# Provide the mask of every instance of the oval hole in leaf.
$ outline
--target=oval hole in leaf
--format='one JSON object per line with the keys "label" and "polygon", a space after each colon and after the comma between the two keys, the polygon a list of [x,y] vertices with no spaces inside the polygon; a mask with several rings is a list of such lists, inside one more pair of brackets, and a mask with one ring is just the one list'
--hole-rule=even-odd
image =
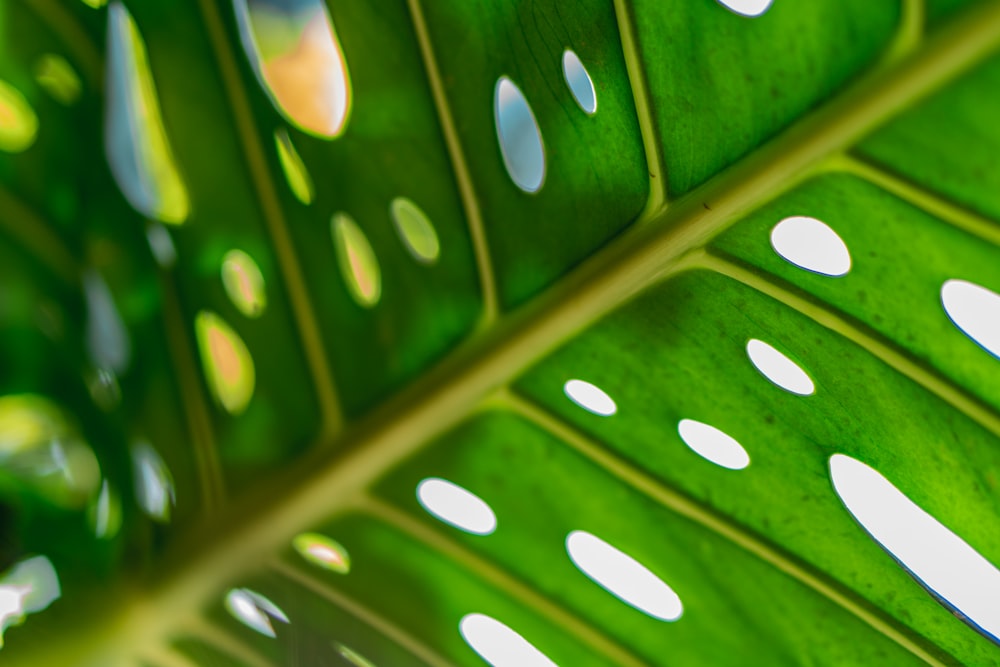
{"label": "oval hole in leaf", "polygon": [[849,251],[845,243],[837,233],[824,222],[811,217],[795,216],[780,221],[772,230],[770,237],[772,247],[782,258],[799,267],[818,274],[834,277],[839,277],[847,274],[851,267],[851,259]]}
{"label": "oval hole in leaf", "polygon": [[83,282],[84,292],[87,306],[86,339],[88,351],[93,362],[97,367],[109,369],[120,375],[128,368],[131,356],[131,345],[128,331],[116,305],[110,290],[100,274],[93,270],[88,270],[84,275]]}
{"label": "oval hole in leaf", "polygon": [[172,267],[176,260],[177,255],[175,246],[169,232],[165,226],[155,222],[152,222],[146,226],[146,237],[152,254],[158,265],[162,268],[166,269]]}
{"label": "oval hole in leaf", "polygon": [[499,143],[505,167],[512,180],[520,189],[530,193],[537,192],[543,185],[546,169],[544,149],[540,130],[530,107],[523,93],[508,77],[501,77],[496,84],[494,101],[495,121]]}
{"label": "oval hole in leaf", "polygon": [[228,251],[223,259],[221,275],[223,284],[226,292],[234,306],[244,315],[250,318],[258,318],[264,311],[267,303],[264,281],[263,277],[256,263],[249,255],[238,249]]}
{"label": "oval hole in leaf", "polygon": [[752,338],[746,345],[746,351],[752,363],[761,374],[775,385],[791,393],[804,396],[813,394],[815,390],[814,383],[806,372],[793,361],[772,346],[762,341]]}
{"label": "oval hole in leaf", "polygon": [[282,115],[299,129],[319,137],[334,138],[344,131],[351,110],[352,94],[350,78],[345,58],[325,4],[322,0],[301,0],[278,3],[266,0],[233,0],[242,44],[260,83]]}
{"label": "oval hole in leaf", "polygon": [[0,465],[5,473],[23,484],[46,501],[56,506],[68,509],[82,508],[98,491],[102,477],[99,463],[92,449],[83,439],[63,409],[50,399],[34,394],[17,394],[0,397]]}
{"label": "oval hole in leaf", "polygon": [[244,411],[253,395],[255,383],[255,371],[252,358],[243,341],[223,319],[214,313],[207,311],[202,311],[197,314],[195,321],[196,337],[203,368],[209,388],[214,398],[226,411],[235,416]]}
{"label": "oval hole in leaf", "polygon": [[21,93],[9,83],[0,79],[0,150],[10,153],[19,153],[29,148],[35,141],[38,130],[38,119],[34,111]]}
{"label": "oval hole in leaf", "polygon": [[570,559],[584,574],[624,602],[650,616],[665,621],[675,621],[683,614],[683,607],[680,599],[670,586],[630,556],[590,533],[578,530],[567,535],[565,546]]}
{"label": "oval hole in leaf", "polygon": [[718,0],[719,4],[737,14],[748,17],[755,17],[760,16],[769,10],[774,0]]}
{"label": "oval hole in leaf", "polygon": [[293,547],[304,559],[315,565],[340,574],[347,574],[350,570],[350,558],[346,549],[339,543],[324,535],[316,533],[301,533],[293,539]]}
{"label": "oval hole in leaf", "polygon": [[491,507],[477,495],[450,481],[438,478],[426,478],[417,485],[417,498],[422,507],[432,515],[444,522],[468,533],[479,535],[490,535],[496,530],[497,520]]}
{"label": "oval hole in leaf", "polygon": [[59,55],[51,54],[45,54],[39,58],[35,65],[34,72],[36,80],[49,94],[55,100],[61,104],[69,106],[76,102],[80,95],[82,87],[79,77],[69,63]]}
{"label": "oval hole in leaf", "polygon": [[750,463],[749,455],[739,442],[724,432],[710,425],[690,419],[682,419],[678,424],[678,433],[687,446],[693,451],[710,462],[731,470],[738,470],[746,468]]}
{"label": "oval hole in leaf", "polygon": [[390,214],[397,232],[404,245],[413,257],[420,263],[430,265],[437,261],[440,249],[438,237],[432,224],[423,211],[409,199],[397,196],[390,204]]}
{"label": "oval hole in leaf", "polygon": [[311,177],[286,130],[280,129],[274,132],[276,148],[281,166],[292,193],[302,203],[308,205],[312,203],[314,196],[314,187]]}
{"label": "oval hole in leaf", "polygon": [[564,394],[577,405],[594,414],[601,416],[611,416],[617,412],[617,406],[613,399],[605,392],[594,384],[578,379],[570,379],[564,385]]}
{"label": "oval hole in leaf", "polygon": [[875,469],[849,456],[836,453],[829,461],[831,479],[836,492],[850,513],[873,539],[877,542],[923,586],[947,607],[956,611],[971,624],[996,640],[1000,635],[1000,571],[972,547],[912,501]]}
{"label": "oval hole in leaf", "polygon": [[136,499],[141,508],[148,516],[156,521],[163,523],[170,521],[171,509],[176,503],[175,488],[171,473],[158,453],[149,443],[140,441],[134,444],[131,449]]}
{"label": "oval hole in leaf", "polygon": [[163,123],[156,91],[150,70],[145,45],[131,15],[121,3],[116,1],[109,6],[108,13],[104,139],[106,153],[112,173],[126,199],[140,213],[167,223],[181,224],[189,215],[189,196],[173,157]]}
{"label": "oval hole in leaf", "polygon": [[381,277],[379,264],[367,237],[351,217],[343,213],[337,213],[332,218],[331,229],[340,271],[350,294],[359,305],[365,308],[371,308],[378,303],[381,293]]}
{"label": "oval hole in leaf", "polygon": [[941,301],[947,315],[958,328],[976,343],[996,357],[1000,358],[1000,295],[984,287],[968,281],[952,279],[945,282],[941,289]]}
{"label": "oval hole in leaf", "polygon": [[477,654],[494,667],[557,667],[556,664],[518,633],[496,619],[483,614],[473,613],[463,617],[459,624],[459,630],[464,640]]}
{"label": "oval hole in leaf", "polygon": [[597,109],[596,92],[591,77],[578,56],[574,51],[568,49],[563,52],[562,65],[564,77],[572,95],[579,106],[586,114],[593,115]]}
{"label": "oval hole in leaf", "polygon": [[98,539],[108,540],[114,538],[120,529],[123,517],[120,496],[110,484],[106,478],[102,483],[97,499],[93,501],[88,509],[88,521]]}
{"label": "oval hole in leaf", "polygon": [[286,614],[276,605],[263,595],[246,588],[230,589],[225,598],[225,606],[231,615],[246,626],[263,635],[275,639],[276,634],[270,619],[276,619],[286,624],[290,622]]}

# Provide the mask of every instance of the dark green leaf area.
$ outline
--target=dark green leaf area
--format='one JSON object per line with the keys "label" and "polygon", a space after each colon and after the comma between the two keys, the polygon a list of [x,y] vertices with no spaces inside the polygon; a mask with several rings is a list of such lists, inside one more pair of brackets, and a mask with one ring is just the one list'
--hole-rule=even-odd
{"label": "dark green leaf area", "polygon": [[[313,583],[304,585],[287,576],[271,573],[256,576],[239,584],[267,598],[287,615],[289,624],[272,618],[271,623],[276,637],[268,637],[238,622],[219,602],[210,611],[213,620],[257,653],[277,665],[306,665],[318,667],[350,667],[355,664],[346,660],[340,652],[344,649],[355,652],[377,665],[389,665],[403,667],[422,667],[425,663],[362,620],[357,601],[347,599],[348,608],[337,603],[345,597],[337,589],[344,575],[325,573],[307,566],[297,554],[288,554],[293,566],[305,567],[300,576],[312,579]],[[329,592],[318,593],[318,585],[329,587]]]}
{"label": "dark green leaf area", "polygon": [[948,18],[962,9],[978,2],[982,3],[985,0],[926,0],[926,20],[928,24],[933,25]]}
{"label": "dark green leaf area", "polygon": [[[59,411],[65,424],[64,435],[92,454],[100,467],[99,473],[88,465],[85,470],[92,473],[77,486],[53,469],[56,460],[44,438],[31,443],[10,442],[0,450],[0,568],[26,555],[45,554],[70,580],[93,577],[95,573],[102,577],[115,570],[122,540],[97,540],[87,516],[87,505],[97,497],[98,473],[119,491],[131,495],[131,473],[120,428],[120,415],[110,418],[95,406],[83,377],[89,366],[84,357],[82,329],[78,325],[83,307],[76,295],[7,239],[0,238],[0,359],[0,396],[6,397],[4,430],[8,435],[20,427],[32,433],[21,419],[34,409],[11,411],[11,401],[41,399]],[[77,490],[66,494],[66,487]]]}
{"label": "dark green leaf area", "polygon": [[184,637],[173,642],[172,648],[179,653],[187,657],[197,665],[205,665],[211,667],[246,667],[245,663],[235,658],[206,642],[196,638]]}
{"label": "dark green leaf area", "polygon": [[[178,258],[175,271],[181,306],[193,349],[195,316],[205,309],[221,316],[244,341],[254,361],[256,381],[253,398],[238,419],[229,415],[216,403],[213,422],[220,460],[233,490],[243,488],[280,462],[289,460],[306,446],[317,430],[318,416],[315,395],[278,261],[233,120],[232,111],[207,30],[199,14],[156,3],[139,3],[130,8],[148,48],[151,70],[158,89],[166,129],[191,198],[192,215],[188,221],[173,232]],[[249,319],[239,312],[224,291],[221,275],[223,257],[231,249],[243,250],[253,258],[263,275],[268,307],[258,319]],[[201,388],[211,402],[209,389],[202,378]]]}
{"label": "dark green leaf area", "polygon": [[[38,119],[38,129],[34,143],[22,152],[11,154],[0,150],[0,182],[47,219],[59,232],[80,242],[82,228],[79,222],[87,203],[80,196],[89,174],[95,171],[95,162],[99,159],[100,133],[93,130],[98,111],[98,99],[93,95],[84,95],[72,107],[59,103],[38,83],[35,73],[41,58],[52,53],[69,61],[83,80],[83,74],[65,46],[25,3],[6,2],[0,9],[0,28],[4,36],[0,46],[0,79],[15,88],[24,98]],[[100,199],[106,195],[99,191],[94,194]]]}
{"label": "dark green leaf area", "polygon": [[[349,415],[359,415],[432,364],[474,328],[482,312],[479,281],[467,225],[409,12],[402,0],[374,4],[360,1],[331,3],[330,10],[344,53],[353,89],[352,107],[343,135],[333,140],[318,139],[293,130],[289,132],[316,186],[316,201],[308,208],[295,200],[281,173],[271,132],[284,124],[270,105],[241,51],[237,53],[245,85],[259,117],[260,140],[267,151],[272,175],[286,214],[297,257],[306,280],[344,408]],[[367,309],[355,303],[342,277],[332,241],[330,223],[334,213],[348,213],[369,238],[381,272],[381,300]],[[390,204],[396,197],[408,198],[425,213],[438,235],[441,256],[431,266],[420,263],[407,251],[390,218]]]}
{"label": "dark green leaf area", "polygon": [[[480,205],[503,306],[516,306],[545,287],[629,224],[645,203],[649,178],[612,3],[595,0],[574,3],[572,7],[521,0],[507,3],[475,4],[424,3],[428,28]],[[541,190],[531,195],[519,189],[506,172],[498,142],[494,116],[494,89],[500,76],[508,76],[524,93],[540,128],[547,164],[545,180]],[[564,49],[574,49],[593,80],[597,101],[597,113],[589,117],[578,107],[565,81],[561,63]]]}
{"label": "dark green leaf area", "polygon": [[864,156],[882,164],[906,178],[994,220],[1000,220],[1000,127],[996,121],[1000,114],[1000,98],[983,92],[1000,89],[1000,57],[994,56],[972,71],[939,91],[926,101],[900,115],[861,143],[857,150]]}
{"label": "dark green leaf area", "polygon": [[752,19],[732,13],[714,0],[668,3],[657,0],[638,0],[635,4],[640,49],[649,82],[658,134],[667,166],[669,193],[679,197],[779,132],[806,111],[817,105],[879,57],[890,43],[900,17],[899,2],[870,2],[866,0],[820,0],[809,2],[776,2],[765,15]]}
{"label": "dark green leaf area", "polygon": [[[833,173],[819,176],[761,209],[716,241],[713,247],[772,275],[783,289],[800,288],[839,311],[857,319],[909,353],[927,363],[944,376],[1000,410],[1000,362],[963,333],[951,321],[942,307],[941,287],[949,278],[966,280],[1000,292],[1000,249],[941,221],[869,183],[850,175]],[[788,216],[810,216],[824,221],[845,241],[853,260],[847,276],[833,278],[804,270],[783,259],[772,248],[768,237],[774,225]]]}
{"label": "dark green leaf area", "polygon": [[407,532],[384,524],[372,518],[354,515],[322,527],[319,531],[337,539],[351,553],[351,572],[346,576],[328,575],[338,590],[371,608],[453,664],[465,667],[481,667],[483,660],[463,641],[458,624],[466,614],[479,613],[491,616],[518,632],[559,665],[606,666],[613,664],[575,636],[569,635],[552,620],[535,611],[499,584],[490,583],[467,563],[451,559]]}
{"label": "dark green leaf area", "polygon": [[[648,664],[744,665],[751,654],[762,665],[822,664],[918,664],[911,655],[820,595],[699,523],[667,509],[574,451],[571,446],[522,418],[507,412],[490,412],[463,425],[387,479],[380,490],[399,505],[493,561],[608,634]],[[572,564],[565,545],[566,536],[573,530],[585,530],[630,555],[678,593],[685,611],[674,623],[656,619],[628,605],[597,585]],[[415,503],[413,488],[425,476],[442,476],[476,493],[490,504],[499,518],[496,532],[488,537],[469,536],[436,521]]]}
{"label": "dark green leaf area", "polygon": [[[722,515],[810,565],[965,664],[985,664],[993,659],[997,648],[937,603],[858,527],[841,504],[829,481],[828,458],[844,452],[876,468],[906,495],[992,561],[1000,558],[1000,540],[993,529],[1000,513],[996,484],[1000,470],[1000,451],[995,437],[864,350],[774,300],[730,279],[704,270],[678,276],[613,314],[543,362],[516,385],[519,390],[598,439],[618,455]],[[711,425],[738,440],[751,456],[749,468],[739,471],[722,468],[692,452],[678,436],[678,422],[687,417]],[[811,375],[817,389],[812,396],[794,395],[769,382],[750,362],[745,347],[749,339],[759,339],[776,347]],[[562,384],[573,376],[594,382],[618,401],[618,413],[605,419],[584,411],[563,396]]]}

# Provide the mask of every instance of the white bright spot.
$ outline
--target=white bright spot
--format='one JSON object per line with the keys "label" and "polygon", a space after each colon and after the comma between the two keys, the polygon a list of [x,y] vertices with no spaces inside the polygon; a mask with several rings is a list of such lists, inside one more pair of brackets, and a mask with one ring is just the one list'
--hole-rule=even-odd
{"label": "white bright spot", "polygon": [[275,638],[276,634],[271,623],[272,618],[287,624],[289,620],[286,614],[276,605],[267,598],[247,588],[230,589],[225,600],[225,606],[232,616],[248,627],[265,636]]}
{"label": "white bright spot", "polygon": [[830,475],[837,494],[850,512],[869,534],[924,586],[980,629],[995,638],[1000,638],[1000,571],[968,544],[914,503],[877,471],[863,463],[846,455],[836,454],[829,459]]}
{"label": "white bright spot", "polygon": [[0,649],[3,645],[3,633],[8,627],[22,623],[26,615],[44,610],[61,595],[60,585],[55,570],[47,557],[36,556],[22,561],[14,566],[0,577]]}
{"label": "white bright spot", "polygon": [[602,416],[611,416],[617,412],[617,407],[614,401],[608,394],[598,387],[588,382],[577,379],[571,379],[564,384],[564,392],[568,398],[581,407],[594,414]]}
{"label": "white bright spot", "polygon": [[750,457],[740,443],[724,432],[710,425],[690,419],[682,419],[678,425],[678,433],[687,446],[700,456],[720,466],[733,470],[745,469],[750,463]]}
{"label": "white bright spot", "polygon": [[417,485],[417,498],[424,509],[442,521],[469,533],[480,535],[489,535],[495,531],[497,524],[495,513],[487,503],[471,492],[449,481],[438,478],[426,478]]}
{"label": "white bright spot", "polygon": [[748,17],[756,17],[761,15],[770,9],[773,0],[718,0],[719,4],[737,14]]}
{"label": "white bright spot", "polygon": [[946,313],[955,325],[975,342],[995,356],[1000,358],[1000,295],[984,287],[967,281],[951,279],[945,282],[941,289],[941,300]]}
{"label": "white bright spot", "polygon": [[806,372],[793,361],[770,345],[757,339],[751,339],[746,346],[747,353],[754,366],[770,381],[781,388],[798,395],[812,395],[815,391],[815,387],[813,382]]}
{"label": "white bright spot", "polygon": [[146,442],[139,442],[132,447],[131,452],[133,461],[136,498],[144,512],[153,519],[162,522],[170,521],[171,508],[175,505],[175,489],[170,471],[154,448]]}
{"label": "white bright spot", "polygon": [[496,83],[494,101],[495,122],[499,144],[505,166],[510,177],[519,188],[530,193],[536,192],[542,187],[546,170],[544,149],[540,130],[532,111],[523,93],[508,77],[501,77]]}
{"label": "white bright spot", "polygon": [[808,217],[797,216],[783,219],[772,230],[770,237],[772,247],[782,258],[799,267],[818,274],[834,277],[839,277],[847,274],[851,267],[851,259],[849,251],[845,243],[837,233],[824,222]]}
{"label": "white bright spot", "polygon": [[31,592],[30,586],[21,586],[7,585],[0,587],[0,647],[3,647],[3,632],[9,627],[20,623],[23,619],[25,614],[23,599]]}
{"label": "white bright spot", "polygon": [[574,98],[582,110],[589,115],[596,113],[597,107],[596,94],[593,83],[588,72],[575,52],[568,49],[563,52],[562,67],[565,80]]}
{"label": "white bright spot", "polygon": [[633,558],[590,533],[578,530],[570,533],[566,539],[566,549],[573,563],[587,576],[624,602],[657,619],[674,622],[682,615],[683,607],[680,599],[670,586]]}
{"label": "white bright spot", "polygon": [[473,613],[463,617],[459,624],[460,633],[468,645],[481,657],[493,667],[559,667],[513,629],[493,618],[480,613]]}

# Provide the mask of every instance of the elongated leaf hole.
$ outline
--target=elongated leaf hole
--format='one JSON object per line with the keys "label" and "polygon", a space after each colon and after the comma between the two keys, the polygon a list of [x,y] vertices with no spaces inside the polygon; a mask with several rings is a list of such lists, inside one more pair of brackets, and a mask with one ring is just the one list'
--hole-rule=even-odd
{"label": "elongated leaf hole", "polygon": [[81,509],[97,493],[102,479],[100,466],[92,449],[84,440],[63,409],[50,399],[34,394],[15,394],[0,397],[0,458],[6,478],[26,486],[50,504],[66,509]]}
{"label": "elongated leaf hole", "polygon": [[530,107],[523,93],[508,77],[501,77],[496,83],[494,100],[495,122],[499,144],[506,170],[513,181],[520,189],[530,193],[537,192],[543,186],[546,170],[545,153],[540,130]]}
{"label": "elongated leaf hole", "polygon": [[422,507],[437,519],[471,534],[488,535],[496,531],[497,519],[491,507],[481,498],[457,484],[440,478],[426,478],[417,485],[417,498]]}
{"label": "elongated leaf hole", "polygon": [[87,516],[89,525],[98,539],[107,540],[113,539],[119,532],[123,519],[120,495],[109,483],[106,478],[102,483],[98,497],[89,505]]}
{"label": "elongated leaf hole", "polygon": [[34,111],[21,93],[9,83],[0,79],[0,150],[10,153],[19,153],[29,148],[35,141],[38,130],[38,119]]}
{"label": "elongated leaf hole", "polygon": [[177,254],[175,246],[169,232],[165,226],[156,222],[152,222],[146,226],[146,237],[152,254],[158,265],[162,268],[167,269],[172,267],[176,261]]}
{"label": "elongated leaf hole", "polygon": [[145,45],[132,17],[122,3],[115,0],[108,8],[105,117],[104,130],[105,149],[112,173],[126,199],[138,212],[166,223],[181,224],[189,216],[189,197],[171,151],[161,116],[158,98],[150,70]]}
{"label": "elongated leaf hole", "polygon": [[851,267],[851,259],[849,251],[845,243],[835,231],[822,221],[808,217],[797,216],[787,218],[779,222],[772,230],[770,237],[772,247],[782,258],[799,267],[818,274],[834,277],[839,277],[847,274]]}
{"label": "elongated leaf hole", "polygon": [[390,203],[390,214],[397,233],[404,245],[413,257],[422,264],[431,265],[437,262],[440,250],[438,237],[433,225],[422,210],[408,198],[397,197]]}
{"label": "elongated leaf hole", "polygon": [[241,250],[235,249],[226,253],[223,260],[221,274],[223,284],[226,292],[234,306],[244,315],[250,318],[258,318],[264,311],[267,303],[264,280],[259,268],[252,258]]}
{"label": "elongated leaf hole", "polygon": [[947,315],[958,328],[976,343],[996,357],[1000,358],[1000,295],[984,287],[968,281],[952,279],[945,282],[941,289],[941,301]]}
{"label": "elongated leaf hole", "polygon": [[50,560],[44,556],[35,556],[19,562],[0,576],[0,649],[4,644],[4,633],[9,626],[23,624],[26,615],[43,611],[61,596],[61,589],[57,573]]}
{"label": "elongated leaf hole", "polygon": [[722,467],[734,470],[745,469],[750,463],[749,455],[739,442],[724,432],[710,425],[690,419],[682,419],[678,424],[678,433],[687,446],[700,456]]}
{"label": "elongated leaf hole", "polygon": [[815,385],[807,373],[793,361],[772,346],[762,341],[755,339],[751,339],[746,346],[748,357],[757,370],[766,378],[775,385],[791,393],[804,396],[813,394],[815,390]]}
{"label": "elongated leaf hole", "polygon": [[734,13],[751,18],[761,16],[769,10],[774,0],[717,0],[719,4],[728,9]]}
{"label": "elongated leaf hole", "polygon": [[966,542],[913,502],[875,469],[849,456],[836,453],[829,460],[830,474],[834,489],[850,513],[872,538],[877,542],[925,588],[937,599],[969,623],[996,641],[1000,638],[1000,571]]}
{"label": "elongated leaf hole", "polygon": [[276,638],[276,633],[271,622],[272,618],[287,624],[290,622],[286,614],[268,598],[247,588],[230,589],[227,594],[224,603],[226,608],[232,616],[246,626],[267,637]]}
{"label": "elongated leaf hole", "polygon": [[378,303],[381,293],[381,274],[379,265],[373,250],[364,233],[351,217],[343,213],[338,213],[333,216],[331,223],[331,231],[340,270],[348,290],[356,303],[365,308],[372,308]]}
{"label": "elongated leaf hole", "polygon": [[352,90],[347,64],[333,24],[323,0],[301,0],[279,3],[262,0],[233,0],[242,44],[260,83],[280,113],[290,122],[301,130],[322,138],[335,138],[344,131],[351,110]]}
{"label": "elongated leaf hole", "polygon": [[130,448],[133,465],[134,484],[137,501],[145,514],[154,520],[163,523],[169,522],[172,508],[176,503],[175,487],[171,473],[156,450],[147,442],[139,441]]}
{"label": "elongated leaf hole", "polygon": [[314,198],[314,186],[310,175],[293,144],[286,130],[280,129],[274,132],[276,148],[283,171],[290,188],[295,197],[305,205],[311,204]]}
{"label": "elongated leaf hole", "polygon": [[578,530],[567,535],[565,546],[568,554],[575,566],[588,577],[624,602],[654,618],[666,621],[674,621],[680,618],[683,612],[683,607],[680,599],[671,587],[632,557],[590,533]]}
{"label": "elongated leaf hole", "polygon": [[336,541],[324,535],[316,533],[301,533],[293,539],[293,547],[305,560],[324,569],[346,575],[350,570],[350,558],[346,549]]}
{"label": "elongated leaf hole", "polygon": [[579,106],[586,114],[593,115],[597,109],[596,91],[589,73],[575,52],[568,49],[563,52],[562,65],[564,77],[572,95]]}
{"label": "elongated leaf hole", "polygon": [[617,412],[617,406],[613,399],[599,387],[586,381],[577,379],[570,379],[564,385],[564,394],[577,405],[594,414],[601,416],[611,416]]}
{"label": "elongated leaf hole", "polygon": [[131,344],[128,331],[105,281],[95,270],[89,270],[84,275],[83,284],[87,307],[86,338],[88,352],[96,367],[109,369],[120,375],[128,368],[131,357]]}
{"label": "elongated leaf hole", "polygon": [[493,667],[557,667],[555,663],[514,630],[492,617],[477,612],[463,617],[459,624],[459,631],[466,643],[481,657]]}
{"label": "elongated leaf hole", "polygon": [[202,311],[197,314],[195,321],[196,337],[203,368],[210,391],[217,403],[233,416],[238,415],[244,411],[253,395],[255,383],[255,371],[252,358],[243,341],[224,320],[213,312]]}
{"label": "elongated leaf hole", "polygon": [[78,100],[81,93],[82,85],[78,76],[75,71],[67,61],[59,55],[51,54],[45,54],[39,58],[35,65],[34,70],[35,77],[40,86],[46,90],[53,99],[66,106],[70,106]]}

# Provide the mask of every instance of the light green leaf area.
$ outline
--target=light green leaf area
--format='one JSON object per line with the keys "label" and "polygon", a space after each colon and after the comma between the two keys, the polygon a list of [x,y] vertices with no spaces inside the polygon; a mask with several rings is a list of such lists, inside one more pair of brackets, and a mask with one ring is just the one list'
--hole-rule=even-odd
{"label": "light green leaf area", "polygon": [[[912,558],[885,550],[849,513],[831,481],[830,457],[842,453],[868,465],[990,563],[1000,566],[1000,361],[945,313],[941,286],[956,278],[1000,294],[1000,4],[994,0],[777,0],[758,18],[737,15],[720,0],[447,3],[406,0],[329,2],[330,32],[315,0],[246,0],[285,27],[266,82],[249,61],[232,1],[0,0],[0,206],[0,579],[31,557],[58,575],[58,598],[45,609],[24,609],[20,586],[0,585],[0,663],[14,666],[509,666],[514,633],[560,667],[671,665],[990,665],[1000,663],[997,639],[907,569]],[[130,16],[142,41],[165,137],[190,214],[183,220],[152,220],[129,206],[167,193],[156,178],[166,147],[141,135],[159,121],[141,108],[108,110],[113,101],[151,97],[107,94],[121,48],[107,25]],[[546,161],[540,189],[519,188],[498,133],[497,89],[504,76],[525,96]],[[811,272],[777,252],[776,224],[799,215],[820,220],[842,240],[852,262],[842,277]],[[627,594],[578,562],[567,539],[577,530],[619,550],[615,573],[643,567],[643,586]],[[815,391],[798,396],[769,381],[747,354],[754,338],[772,346],[807,373]],[[750,465],[719,466],[680,435],[685,418],[720,429],[744,449]],[[349,86],[347,120],[335,138],[307,134],[298,114],[321,113],[329,80]],[[594,87],[596,113],[581,109],[562,69],[566,50],[574,51]],[[80,82],[73,99],[55,93],[39,67],[57,58]],[[637,594],[677,595],[683,612],[669,622],[641,610]],[[490,648],[469,630],[479,613],[507,626],[507,637]],[[589,382],[603,392],[589,411],[571,380]],[[453,483],[436,502],[418,492],[434,478]],[[128,158],[135,181],[109,167],[116,150]],[[105,119],[146,119],[125,129]],[[1000,311],[975,313],[1000,327]],[[285,174],[293,150],[296,181]]]}

